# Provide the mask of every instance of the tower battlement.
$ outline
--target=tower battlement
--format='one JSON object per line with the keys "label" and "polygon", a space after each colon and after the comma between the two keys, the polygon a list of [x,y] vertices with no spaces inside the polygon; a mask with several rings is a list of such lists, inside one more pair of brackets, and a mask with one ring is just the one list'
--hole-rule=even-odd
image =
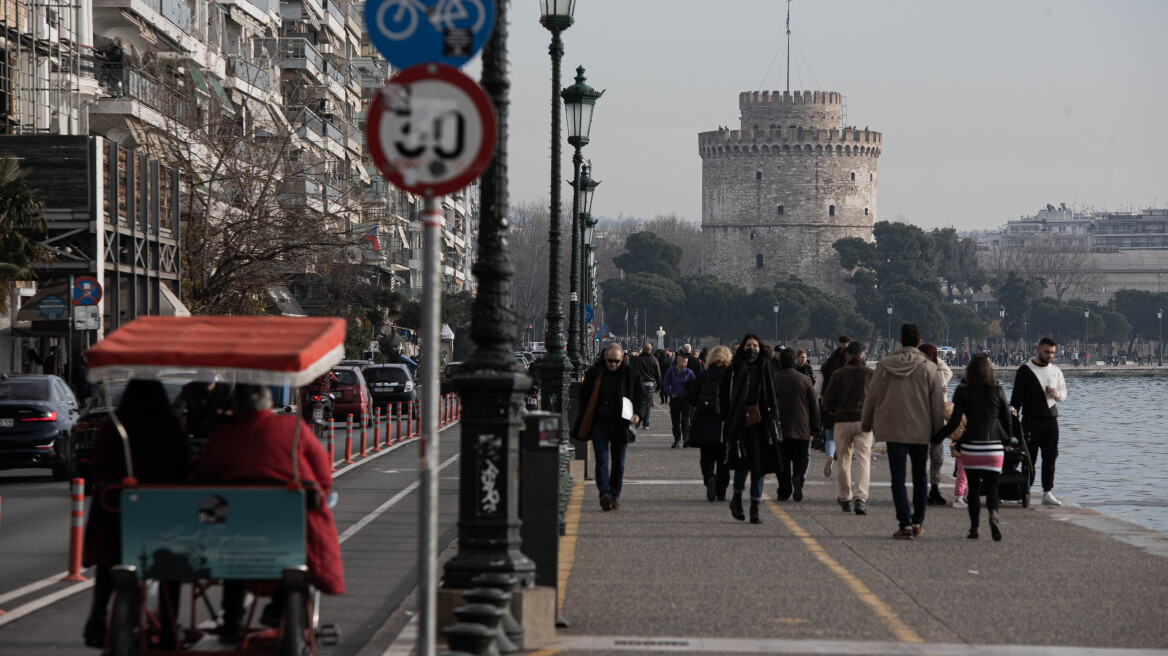
{"label": "tower battlement", "polygon": [[779,105],[831,105],[842,106],[842,93],[826,91],[779,91],[763,91],[741,92],[739,100],[740,107],[744,112],[749,107],[760,105],[770,106]]}
{"label": "tower battlement", "polygon": [[800,92],[758,91],[740,93],[739,100],[742,130],[784,127],[813,127],[821,129],[839,128],[843,97],[839,92],[809,91]]}
{"label": "tower battlement", "polygon": [[879,156],[882,145],[882,133],[870,130],[842,129],[829,128],[825,129],[799,127],[795,128],[772,128],[756,130],[735,130],[725,129],[699,133],[699,154],[703,157],[725,154],[746,153],[791,152],[796,153],[805,152],[822,153],[828,151],[838,154]]}

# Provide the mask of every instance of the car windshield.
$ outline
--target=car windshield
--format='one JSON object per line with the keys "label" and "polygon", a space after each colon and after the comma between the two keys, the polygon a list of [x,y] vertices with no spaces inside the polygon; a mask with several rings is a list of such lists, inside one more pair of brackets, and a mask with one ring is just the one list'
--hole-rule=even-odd
{"label": "car windshield", "polygon": [[48,379],[24,380],[17,380],[11,379],[0,383],[0,400],[41,401],[49,400]]}
{"label": "car windshield", "polygon": [[409,381],[409,377],[405,369],[396,367],[375,367],[364,370],[364,375],[368,383],[405,383]]}
{"label": "car windshield", "polygon": [[343,369],[339,370],[333,370],[333,373],[337,376],[338,384],[341,385],[360,385],[359,381],[355,372],[351,370]]}
{"label": "car windshield", "polygon": [[443,375],[448,378],[455,375],[461,363],[453,363],[447,365],[444,371]]}
{"label": "car windshield", "polygon": [[[94,402],[100,407],[115,407],[120,403],[128,383],[123,381],[110,384],[106,390],[104,385],[99,387],[95,394]],[[172,405],[181,392],[183,386],[192,381],[180,379],[161,380],[169,401]]]}

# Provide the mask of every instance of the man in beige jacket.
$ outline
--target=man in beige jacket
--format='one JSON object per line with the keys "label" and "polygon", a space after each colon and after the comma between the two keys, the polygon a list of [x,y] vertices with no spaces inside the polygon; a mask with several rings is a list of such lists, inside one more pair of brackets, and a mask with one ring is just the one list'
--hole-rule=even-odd
{"label": "man in beige jacket", "polygon": [[[921,535],[927,502],[928,486],[927,471],[930,439],[944,424],[944,401],[937,368],[917,347],[921,342],[920,328],[914,324],[903,324],[901,328],[901,347],[879,361],[865,398],[861,419],[861,431],[873,431],[875,441],[886,442],[891,481],[891,486],[899,528],[893,538],[910,540]],[[906,458],[911,459],[914,490],[911,513],[905,485],[906,473]]]}

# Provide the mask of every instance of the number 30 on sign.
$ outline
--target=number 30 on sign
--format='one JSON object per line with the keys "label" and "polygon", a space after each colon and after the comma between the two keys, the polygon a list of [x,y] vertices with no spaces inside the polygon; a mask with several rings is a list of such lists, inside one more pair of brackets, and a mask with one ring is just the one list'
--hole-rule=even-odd
{"label": "number 30 on sign", "polygon": [[428,62],[406,69],[380,89],[371,104],[366,125],[366,137],[374,163],[390,182],[402,189],[430,197],[445,195],[466,187],[486,169],[494,150],[496,138],[496,123],[493,107],[484,90],[475,82],[454,67]]}

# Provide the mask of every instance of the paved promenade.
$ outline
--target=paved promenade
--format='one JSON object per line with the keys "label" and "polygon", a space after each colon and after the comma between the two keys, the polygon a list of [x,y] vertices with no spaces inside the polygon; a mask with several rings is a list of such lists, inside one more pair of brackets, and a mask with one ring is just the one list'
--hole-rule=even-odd
{"label": "paved promenade", "polygon": [[[707,502],[700,479],[697,449],[669,449],[668,419],[658,405],[653,411],[654,427],[629,448],[621,511],[601,512],[593,481],[577,482],[569,515],[569,534],[561,544],[562,613],[572,625],[559,631],[556,646],[534,653],[580,655],[624,653],[941,654],[1168,654],[1168,536],[1075,507],[1022,509],[1016,502],[1004,502],[1001,514],[1004,541],[991,542],[983,509],[981,540],[967,540],[968,512],[934,505],[928,509],[923,536],[908,542],[890,538],[896,526],[884,454],[874,456],[868,516],[843,513],[836,502],[836,479],[822,477],[823,454],[814,453],[803,502],[776,502],[774,476],[768,479],[762,526],[733,520],[725,502]],[[945,477],[944,495],[952,501],[952,478]]]}

